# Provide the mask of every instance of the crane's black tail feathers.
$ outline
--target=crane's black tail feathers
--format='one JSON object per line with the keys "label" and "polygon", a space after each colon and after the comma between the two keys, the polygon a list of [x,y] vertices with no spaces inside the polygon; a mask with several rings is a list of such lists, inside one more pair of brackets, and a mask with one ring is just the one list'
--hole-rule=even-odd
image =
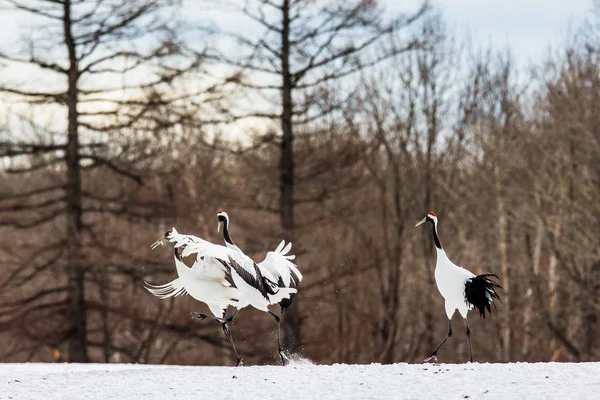
{"label": "crane's black tail feathers", "polygon": [[499,279],[496,274],[482,274],[468,280],[465,285],[465,298],[466,302],[471,304],[478,309],[482,318],[485,318],[485,309],[491,316],[491,309],[490,305],[492,304],[494,299],[496,299],[501,302],[500,298],[496,291],[497,288],[502,288],[493,278]]}

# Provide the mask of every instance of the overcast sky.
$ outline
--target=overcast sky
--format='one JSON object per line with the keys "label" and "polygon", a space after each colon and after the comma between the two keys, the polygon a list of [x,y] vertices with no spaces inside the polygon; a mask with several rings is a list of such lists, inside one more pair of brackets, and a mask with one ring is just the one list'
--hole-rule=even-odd
{"label": "overcast sky", "polygon": [[[461,36],[469,32],[475,44],[493,44],[495,48],[504,48],[509,44],[520,64],[524,64],[531,60],[538,60],[546,54],[550,44],[556,46],[561,44],[567,36],[570,27],[578,24],[585,16],[592,6],[592,0],[431,0],[432,4],[440,8],[449,29]],[[7,13],[0,8],[0,49],[7,50],[18,38],[23,29],[31,25],[24,14]],[[414,10],[420,4],[420,0],[379,0],[392,11]],[[187,17],[206,16],[205,10],[201,8],[202,0],[185,0]],[[236,18],[230,15],[227,22],[235,23]]]}
{"label": "overcast sky", "polygon": [[[592,7],[592,0],[430,0],[432,4],[440,10],[448,29],[460,38],[465,38],[468,33],[475,46],[491,46],[498,50],[510,48],[518,66],[525,67],[532,62],[541,62],[547,54],[550,47],[561,48],[568,37],[570,28],[578,26]],[[37,23],[24,13],[7,12],[0,4],[0,50],[12,53],[17,49],[12,48],[21,36],[28,36]],[[217,24],[229,30],[235,30],[245,35],[246,25],[240,16],[229,13],[209,13],[201,0],[184,0],[183,14],[188,20],[193,21],[214,17],[218,18]],[[25,69],[24,68],[0,69],[0,81],[8,81],[26,88],[49,83]],[[413,11],[419,7],[421,0],[379,0],[391,11]],[[48,124],[52,125],[54,111],[48,113]],[[248,25],[247,34],[252,35],[252,27]],[[62,80],[56,84],[65,85]],[[62,124],[65,119],[59,118]]]}
{"label": "overcast sky", "polygon": [[[525,63],[530,60],[538,60],[546,55],[549,45],[557,46],[565,42],[570,29],[580,23],[592,7],[592,0],[437,0],[433,3],[439,5],[448,24],[457,33],[469,31],[475,41],[481,44],[493,44],[495,48],[510,46],[520,63]],[[390,5],[398,2],[392,0],[385,0]]]}

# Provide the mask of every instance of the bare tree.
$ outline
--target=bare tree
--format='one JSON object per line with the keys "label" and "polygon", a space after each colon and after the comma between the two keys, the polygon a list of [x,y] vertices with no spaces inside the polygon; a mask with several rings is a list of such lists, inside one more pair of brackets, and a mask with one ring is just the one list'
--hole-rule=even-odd
{"label": "bare tree", "polygon": [[[568,51],[563,63],[556,64],[554,80],[547,82],[540,105],[546,115],[538,133],[545,138],[543,152],[546,156],[542,165],[546,170],[538,178],[542,183],[538,188],[542,206],[546,214],[544,225],[552,256],[548,280],[549,302],[547,309],[548,326],[563,348],[576,360],[590,360],[597,337],[596,325],[599,300],[599,269],[598,254],[593,249],[595,244],[586,227],[598,219],[598,206],[591,201],[597,194],[599,172],[597,160],[600,154],[599,137],[596,129],[597,117],[593,111],[598,104],[598,53],[589,48]],[[561,306],[561,301],[570,287],[574,295],[567,309]]]}
{"label": "bare tree", "polygon": [[[157,106],[167,104],[168,100],[161,94],[170,84],[197,65],[196,58],[184,59],[174,35],[174,24],[168,17],[177,1],[159,0],[140,2],[100,0],[86,2],[69,0],[37,0],[33,1],[5,0],[7,6],[30,15],[39,23],[39,29],[33,33],[22,50],[14,54],[0,53],[0,59],[10,66],[24,65],[47,77],[48,87],[15,84],[6,80],[0,83],[0,91],[8,101],[23,102],[33,107],[66,116],[52,130],[31,122],[32,129],[18,133],[4,133],[0,155],[10,157],[15,161],[9,172],[29,173],[51,169],[54,182],[29,190],[19,190],[3,196],[2,212],[12,212],[13,217],[3,219],[1,225],[21,229],[38,229],[49,224],[64,223],[51,242],[42,243],[36,256],[47,259],[46,267],[64,266],[66,283],[36,295],[43,298],[53,293],[66,295],[66,320],[68,324],[60,341],[68,340],[69,361],[88,362],[88,316],[86,275],[90,278],[88,258],[83,250],[87,244],[95,242],[94,215],[106,213],[144,217],[153,209],[150,203],[136,209],[118,201],[118,193],[102,193],[86,186],[82,176],[99,168],[105,173],[120,175],[136,186],[142,182],[141,174],[136,171],[157,149],[148,142],[152,137],[152,122],[146,119]],[[131,152],[132,146],[129,140],[135,130],[149,132],[144,138],[136,137],[138,146],[143,140],[148,146],[144,152]],[[131,79],[132,84],[123,84],[123,79]],[[34,259],[25,259],[23,264],[32,263]]]}
{"label": "bare tree", "polygon": [[[213,59],[234,67],[235,73],[227,79],[250,91],[250,96],[266,99],[264,106],[235,114],[234,118],[257,117],[277,121],[281,128],[279,174],[279,203],[278,210],[283,238],[292,241],[295,226],[294,210],[298,200],[294,193],[297,177],[296,169],[299,164],[294,153],[294,143],[297,131],[307,131],[307,126],[339,111],[353,97],[352,76],[358,72],[413,48],[418,44],[415,40],[401,38],[401,33],[427,11],[426,3],[410,16],[403,15],[387,18],[382,8],[374,0],[335,1],[247,0],[239,10],[263,32],[255,38],[243,36],[236,32],[221,32],[237,41],[241,48],[243,56],[235,58],[223,53],[214,54]],[[300,323],[296,308],[291,308],[284,321],[288,340],[295,350],[300,342]],[[350,85],[344,90],[332,92],[331,88],[342,83]],[[277,111],[272,111],[273,106],[277,107]]]}

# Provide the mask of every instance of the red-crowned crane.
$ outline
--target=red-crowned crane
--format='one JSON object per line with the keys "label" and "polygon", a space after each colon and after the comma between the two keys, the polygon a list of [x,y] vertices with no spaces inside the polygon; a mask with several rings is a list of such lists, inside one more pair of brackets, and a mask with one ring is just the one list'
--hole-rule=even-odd
{"label": "red-crowned crane", "polygon": [[[238,354],[228,325],[239,310],[249,305],[262,311],[270,313],[267,306],[278,303],[296,293],[296,288],[279,288],[274,277],[265,269],[260,267],[251,259],[240,251],[211,243],[195,236],[179,234],[174,227],[152,245],[152,249],[162,245],[164,240],[174,243],[174,255],[178,278],[164,285],[156,286],[146,283],[148,290],[157,297],[164,298],[188,294],[197,300],[206,303],[214,316],[209,316],[198,313],[191,313],[197,319],[212,318],[222,323],[223,330],[232,345],[237,361],[236,365],[240,365],[242,361]],[[196,254],[196,260],[190,269],[184,264],[183,258]],[[226,317],[226,311],[229,304],[237,309],[232,316]]]}
{"label": "red-crowned crane", "polygon": [[433,239],[437,253],[437,258],[435,270],[435,278],[438,289],[445,301],[445,309],[448,319],[448,332],[447,336],[425,361],[437,360],[437,352],[452,335],[451,319],[457,309],[465,321],[469,347],[470,361],[473,362],[470,330],[467,320],[467,312],[475,307],[478,309],[481,317],[485,319],[485,309],[491,314],[490,306],[494,299],[501,301],[495,289],[502,287],[492,278],[499,278],[494,274],[487,274],[475,275],[462,267],[455,265],[448,257],[443,249],[437,232],[438,224],[438,219],[435,213],[430,211],[415,227],[428,222],[432,224]]}
{"label": "red-crowned crane", "polygon": [[[295,264],[290,261],[295,259],[295,255],[287,255],[293,246],[291,242],[286,245],[283,239],[275,250],[268,252],[264,260],[258,265],[261,270],[265,270],[269,272],[279,288],[287,289],[290,288],[297,288],[303,277]],[[224,210],[219,210],[217,214],[218,232],[223,225],[223,236],[226,247],[244,253],[233,241],[230,234],[229,227],[230,220],[228,215]],[[276,319],[277,329],[277,343],[278,353],[284,366],[288,361],[281,347],[280,336],[280,317],[270,311],[268,313]],[[282,298],[279,304],[281,308],[281,314],[291,305],[295,294],[291,293],[289,297]]]}

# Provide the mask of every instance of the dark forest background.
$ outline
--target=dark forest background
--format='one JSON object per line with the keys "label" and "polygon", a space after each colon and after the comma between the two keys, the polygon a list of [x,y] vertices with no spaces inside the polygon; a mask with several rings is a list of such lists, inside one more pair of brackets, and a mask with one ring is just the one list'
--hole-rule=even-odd
{"label": "dark forest background", "polygon": [[[475,361],[600,361],[600,2],[591,3],[589,16],[540,64],[520,69],[509,49],[478,49],[446,28],[443,14],[427,3],[404,15],[389,14],[376,0],[296,0],[198,1],[195,7],[223,8],[254,25],[253,34],[223,31],[208,21],[189,21],[177,0],[0,0],[1,12],[24,13],[40,23],[0,56],[0,93],[3,111],[0,127],[0,361],[116,362],[230,365],[234,357],[218,323],[192,320],[189,313],[207,308],[189,297],[159,301],[144,289],[143,282],[166,283],[176,277],[171,253],[165,246],[151,252],[150,245],[170,227],[220,243],[215,214],[221,207],[229,213],[234,241],[258,261],[283,238],[293,241],[297,263],[305,278],[292,308],[283,317],[287,348],[318,363],[421,362],[447,333],[443,301],[434,284],[435,255],[429,229],[413,227],[431,209],[440,217],[439,234],[450,259],[476,273],[493,272],[501,278],[503,301],[486,321],[471,313]],[[246,364],[276,363],[274,320],[268,315],[248,307],[230,327]],[[464,363],[468,356],[467,339],[458,328],[439,360]],[[15,67],[28,79],[13,79]]]}

